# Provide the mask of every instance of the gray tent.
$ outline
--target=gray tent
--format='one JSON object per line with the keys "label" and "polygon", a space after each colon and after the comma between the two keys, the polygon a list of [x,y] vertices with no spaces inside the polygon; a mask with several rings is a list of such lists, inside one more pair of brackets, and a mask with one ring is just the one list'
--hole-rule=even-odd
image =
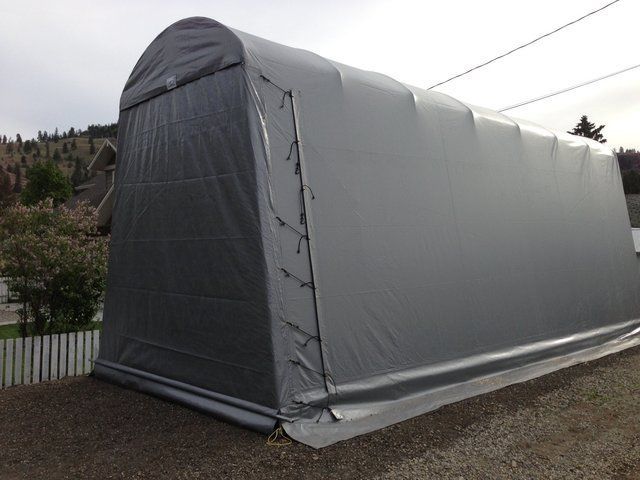
{"label": "gray tent", "polygon": [[121,97],[112,239],[102,345],[94,372],[101,378],[169,399],[266,433],[280,424],[296,440],[319,447],[407,419],[455,401],[635,345],[640,339],[639,271],[615,155],[603,145],[461,103],[446,95],[405,85],[383,75],[362,71],[240,32],[205,18],[190,18],[173,24],[153,41],[134,68]]}

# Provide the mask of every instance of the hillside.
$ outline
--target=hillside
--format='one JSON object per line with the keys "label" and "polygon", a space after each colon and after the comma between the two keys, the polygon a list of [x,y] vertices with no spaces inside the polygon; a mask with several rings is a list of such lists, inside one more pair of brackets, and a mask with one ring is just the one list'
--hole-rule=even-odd
{"label": "hillside", "polygon": [[[57,149],[60,155],[60,160],[55,162],[65,175],[70,178],[74,170],[76,159],[78,157],[84,167],[88,166],[92,159],[94,154],[90,153],[89,137],[83,136],[64,139],[61,139],[57,142],[49,141],[49,155],[52,160]],[[35,142],[30,152],[25,154],[23,150],[7,153],[6,149],[7,145],[0,145],[0,164],[5,172],[9,172],[13,183],[15,174],[13,171],[16,163],[20,166],[21,171],[22,185],[26,183],[25,170],[36,161],[42,161],[46,160],[46,142]],[[103,138],[94,138],[95,151],[98,151],[105,139]],[[63,153],[65,141],[67,144],[67,153]],[[71,145],[75,139],[76,148],[72,150]],[[40,150],[40,156],[38,157],[36,152]],[[18,148],[14,142],[14,149]],[[35,160],[33,155],[36,154]]]}

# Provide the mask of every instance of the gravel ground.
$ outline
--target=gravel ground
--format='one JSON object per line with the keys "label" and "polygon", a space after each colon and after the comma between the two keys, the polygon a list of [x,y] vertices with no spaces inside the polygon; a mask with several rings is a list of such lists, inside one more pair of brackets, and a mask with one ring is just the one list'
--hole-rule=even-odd
{"label": "gravel ground", "polygon": [[328,478],[435,478],[439,479],[512,478],[640,479],[640,347],[450,406],[388,428],[317,451],[297,443],[284,447],[266,446],[265,437],[163,401],[85,377],[30,386],[14,387],[0,392],[0,478]]}

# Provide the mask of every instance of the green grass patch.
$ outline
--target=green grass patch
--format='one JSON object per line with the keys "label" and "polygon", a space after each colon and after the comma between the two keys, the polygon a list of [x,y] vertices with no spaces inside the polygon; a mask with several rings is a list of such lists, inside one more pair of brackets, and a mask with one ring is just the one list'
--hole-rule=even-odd
{"label": "green grass patch", "polygon": [[[17,324],[11,324],[9,325],[4,325],[0,326],[0,340],[5,339],[20,338],[20,334],[19,329]],[[98,330],[102,330],[102,322],[96,322],[91,322],[88,326],[80,331]]]}
{"label": "green grass patch", "polygon": [[8,325],[4,325],[0,326],[0,339],[20,338],[19,330],[17,324],[10,324]]}

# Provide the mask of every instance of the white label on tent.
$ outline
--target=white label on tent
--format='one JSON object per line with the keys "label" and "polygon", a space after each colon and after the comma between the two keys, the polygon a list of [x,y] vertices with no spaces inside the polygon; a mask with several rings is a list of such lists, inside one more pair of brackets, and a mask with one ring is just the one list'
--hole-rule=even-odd
{"label": "white label on tent", "polygon": [[166,81],[166,86],[167,90],[170,90],[176,87],[177,85],[177,79],[176,75],[174,75],[172,76],[167,78]]}

